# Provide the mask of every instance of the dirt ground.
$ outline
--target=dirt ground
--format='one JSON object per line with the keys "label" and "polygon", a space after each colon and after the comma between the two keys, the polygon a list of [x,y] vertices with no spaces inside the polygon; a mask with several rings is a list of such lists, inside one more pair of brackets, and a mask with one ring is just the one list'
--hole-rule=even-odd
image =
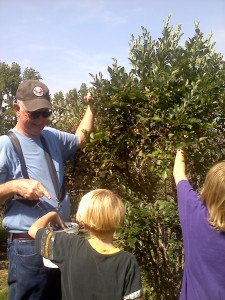
{"label": "dirt ground", "polygon": [[7,243],[6,238],[8,237],[5,237],[5,239],[1,239],[0,246],[0,262],[6,260],[7,258]]}

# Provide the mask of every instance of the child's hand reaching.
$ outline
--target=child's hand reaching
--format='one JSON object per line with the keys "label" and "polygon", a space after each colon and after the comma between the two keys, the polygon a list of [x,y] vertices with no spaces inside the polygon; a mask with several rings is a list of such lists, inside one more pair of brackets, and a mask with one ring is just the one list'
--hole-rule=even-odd
{"label": "child's hand reaching", "polygon": [[176,185],[177,185],[179,181],[183,180],[187,180],[187,178],[185,172],[185,164],[184,151],[182,149],[178,148],[176,154],[174,165],[173,174],[175,181]]}

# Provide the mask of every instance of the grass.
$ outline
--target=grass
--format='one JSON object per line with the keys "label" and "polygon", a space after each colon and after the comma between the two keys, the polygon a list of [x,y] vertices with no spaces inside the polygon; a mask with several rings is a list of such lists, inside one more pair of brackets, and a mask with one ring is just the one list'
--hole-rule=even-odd
{"label": "grass", "polygon": [[[8,273],[7,268],[7,262],[4,264],[6,265],[5,269],[0,269],[0,300],[7,300],[8,298],[8,293],[7,276]],[[1,261],[1,265],[2,263],[4,261]]]}
{"label": "grass", "polygon": [[8,287],[7,283],[8,269],[8,264],[6,252],[7,242],[7,235],[6,231],[2,228],[1,219],[0,220],[0,300],[7,300],[8,298]]}

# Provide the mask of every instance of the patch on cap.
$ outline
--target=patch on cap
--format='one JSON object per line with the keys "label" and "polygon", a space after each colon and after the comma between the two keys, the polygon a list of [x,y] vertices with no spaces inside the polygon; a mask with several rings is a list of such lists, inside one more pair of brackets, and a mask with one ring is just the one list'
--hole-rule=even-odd
{"label": "patch on cap", "polygon": [[42,88],[43,87],[37,86],[35,86],[33,90],[33,94],[36,96],[40,97],[43,96],[44,92]]}

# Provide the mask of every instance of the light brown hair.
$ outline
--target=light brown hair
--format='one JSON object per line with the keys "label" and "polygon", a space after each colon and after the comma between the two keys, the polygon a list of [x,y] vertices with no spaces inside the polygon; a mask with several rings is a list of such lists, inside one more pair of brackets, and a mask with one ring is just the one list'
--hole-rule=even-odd
{"label": "light brown hair", "polygon": [[217,163],[211,167],[206,176],[201,193],[201,199],[208,209],[209,213],[209,224],[218,229],[225,232],[225,161]]}
{"label": "light brown hair", "polygon": [[100,232],[111,232],[116,230],[120,226],[124,219],[125,214],[125,210],[124,205],[121,199],[115,195],[112,191],[105,189],[97,189],[92,191],[91,191],[83,196],[79,204],[76,216],[76,220],[80,223],[82,223],[90,229]]}

